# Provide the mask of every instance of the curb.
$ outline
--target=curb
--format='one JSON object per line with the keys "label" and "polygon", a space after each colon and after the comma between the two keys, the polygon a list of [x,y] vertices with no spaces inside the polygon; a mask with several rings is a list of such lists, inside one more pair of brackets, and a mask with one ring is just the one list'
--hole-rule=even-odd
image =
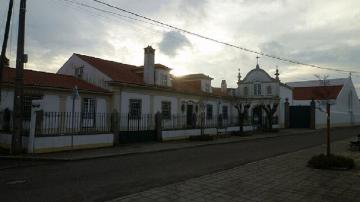
{"label": "curb", "polygon": [[227,144],[236,143],[254,140],[258,140],[272,138],[276,138],[280,137],[300,135],[304,134],[308,135],[313,133],[314,132],[319,131],[317,130],[313,130],[309,131],[304,131],[300,133],[294,133],[286,135],[272,135],[260,137],[255,137],[251,136],[248,138],[231,141],[219,142],[213,142],[203,143],[191,145],[187,145],[178,147],[168,148],[140,151],[132,151],[128,152],[99,155],[82,157],[69,158],[55,157],[50,157],[28,156],[10,156],[12,155],[4,156],[0,156],[0,159],[22,160],[37,161],[57,161],[61,162],[62,161],[64,162],[90,160],[90,159],[109,158],[119,156],[123,156],[140,154],[149,153],[153,153],[169,151],[175,151],[185,149],[189,149],[198,147],[202,147],[214,145],[220,145]]}

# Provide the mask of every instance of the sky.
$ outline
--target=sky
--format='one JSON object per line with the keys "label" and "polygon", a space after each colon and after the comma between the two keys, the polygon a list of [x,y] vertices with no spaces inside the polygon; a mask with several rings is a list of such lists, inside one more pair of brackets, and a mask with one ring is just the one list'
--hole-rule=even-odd
{"label": "sky", "polygon": [[[321,66],[354,71],[360,71],[360,0],[354,0],[248,0],[103,0],[108,3],[181,28],[225,42],[285,58]],[[27,5],[25,51],[30,59],[24,68],[52,72],[56,72],[74,52],[134,65],[143,65],[143,48],[150,45],[156,49],[155,62],[163,64],[173,69],[171,73],[175,75],[182,75],[192,73],[203,73],[214,78],[212,86],[220,86],[221,80],[225,79],[230,87],[236,87],[238,68],[243,77],[256,65],[256,55],[163,27],[129,19],[129,15],[99,4],[91,0],[70,0],[113,12],[113,15],[77,5],[65,0],[28,0]],[[281,82],[287,82],[316,79],[315,75],[327,75],[331,78],[344,78],[350,76],[346,73],[340,73],[287,63],[261,56],[259,62],[261,67],[273,76],[277,65],[279,69]],[[11,61],[11,65],[15,66],[17,31],[19,0],[15,0],[14,14],[7,55]],[[8,1],[2,0],[0,4],[0,39],[2,43],[8,5]],[[353,74],[352,79],[360,96],[360,74]]]}

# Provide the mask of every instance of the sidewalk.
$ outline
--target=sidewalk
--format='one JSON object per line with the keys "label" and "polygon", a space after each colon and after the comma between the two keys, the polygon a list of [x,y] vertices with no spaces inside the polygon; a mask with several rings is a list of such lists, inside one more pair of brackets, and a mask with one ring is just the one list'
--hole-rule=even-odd
{"label": "sidewalk", "polygon": [[350,171],[320,170],[312,169],[305,166],[311,156],[324,152],[325,148],[324,145],[311,148],[292,153],[282,155],[251,163],[228,170],[216,173],[153,189],[112,200],[112,202],[129,201],[155,201],[159,202],[168,201],[287,201],[326,201],[351,202],[360,201],[360,152],[349,152],[348,147],[349,139],[333,143],[333,153],[340,154],[354,158],[358,167]]}
{"label": "sidewalk", "polygon": [[81,150],[52,153],[42,154],[27,154],[15,156],[8,155],[4,155],[0,156],[0,158],[10,159],[43,160],[73,161],[100,158],[134,154],[142,153],[155,152],[174,150],[217,144],[224,144],[244,141],[267,138],[271,138],[288,135],[308,134],[318,132],[321,130],[299,129],[283,129],[276,133],[257,133],[247,136],[230,136],[222,137],[221,135],[213,141],[192,141],[186,140],[180,141],[160,142],[140,143],[119,145],[119,146],[108,148],[104,148],[85,150]]}

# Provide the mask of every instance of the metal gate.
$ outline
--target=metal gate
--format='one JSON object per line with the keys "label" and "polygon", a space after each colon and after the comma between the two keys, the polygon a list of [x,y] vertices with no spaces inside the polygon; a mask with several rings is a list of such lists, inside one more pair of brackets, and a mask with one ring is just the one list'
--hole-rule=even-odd
{"label": "metal gate", "polygon": [[290,120],[290,128],[310,128],[310,123],[311,117],[310,119],[311,113],[310,114],[311,109],[310,106],[290,106],[290,112],[289,116]]}
{"label": "metal gate", "polygon": [[157,140],[156,135],[156,131],[154,130],[143,130],[139,131],[120,131],[119,134],[119,142],[122,143],[129,143],[144,142],[155,141]]}
{"label": "metal gate", "polygon": [[153,115],[144,115],[133,117],[132,117],[128,115],[127,117],[120,117],[121,121],[119,135],[119,142],[122,143],[129,143],[142,142],[155,141],[157,140],[155,126],[155,119]]}

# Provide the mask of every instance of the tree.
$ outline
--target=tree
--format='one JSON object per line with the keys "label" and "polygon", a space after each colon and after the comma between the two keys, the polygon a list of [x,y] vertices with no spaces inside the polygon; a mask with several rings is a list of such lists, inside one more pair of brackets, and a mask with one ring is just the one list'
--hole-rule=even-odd
{"label": "tree", "polygon": [[[332,102],[331,101],[331,86],[329,86],[329,84],[328,75],[321,76],[319,75],[315,75],[319,80],[320,84],[320,88],[317,88],[314,92],[317,101],[319,106],[318,109],[321,111],[326,113],[327,117],[327,121],[326,140],[326,155],[330,157],[331,152],[330,141],[331,143],[330,136],[330,122],[331,106]],[[325,109],[320,107],[322,106],[326,106]]]}
{"label": "tree", "polygon": [[260,105],[263,110],[264,110],[266,114],[267,128],[268,129],[271,131],[272,130],[273,120],[273,116],[277,110],[278,106],[278,103],[274,103],[273,105],[268,104],[266,105],[264,104]]}
{"label": "tree", "polygon": [[248,109],[250,108],[250,104],[246,102],[237,101],[234,105],[234,106],[237,110],[238,114],[238,122],[240,129],[240,133],[243,133],[243,130],[244,120],[248,113]]}

